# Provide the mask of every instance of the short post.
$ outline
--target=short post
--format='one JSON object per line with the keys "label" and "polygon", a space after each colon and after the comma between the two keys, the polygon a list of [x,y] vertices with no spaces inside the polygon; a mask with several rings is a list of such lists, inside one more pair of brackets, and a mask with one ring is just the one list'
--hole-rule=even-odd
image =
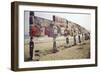
{"label": "short post", "polygon": [[53,37],[53,53],[56,53],[57,52],[56,43],[56,37]]}
{"label": "short post", "polygon": [[33,58],[33,52],[34,46],[33,37],[30,37],[30,44],[29,42],[30,46],[29,44],[30,52],[30,60],[34,59]]}
{"label": "short post", "polygon": [[68,46],[69,43],[68,32],[67,28],[68,29],[67,25],[64,31],[64,35],[66,38],[66,43]]}
{"label": "short post", "polygon": [[78,37],[79,43],[81,43],[81,39],[79,34]]}
{"label": "short post", "polygon": [[76,45],[76,35],[74,35],[74,45]]}

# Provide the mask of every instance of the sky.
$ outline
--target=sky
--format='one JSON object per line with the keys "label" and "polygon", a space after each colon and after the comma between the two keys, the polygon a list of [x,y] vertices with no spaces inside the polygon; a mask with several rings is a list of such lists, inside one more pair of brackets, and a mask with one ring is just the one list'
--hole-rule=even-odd
{"label": "sky", "polygon": [[[89,14],[84,14],[80,13],[82,14],[78,13],[74,13],[62,12],[64,13],[58,12],[49,12],[43,11],[39,12],[41,11],[37,11],[33,13],[35,14],[33,15],[47,19],[52,20],[52,16],[54,15],[58,16],[62,18],[64,18],[68,20],[78,24],[83,27],[89,31],[91,31],[91,15]],[[29,31],[29,27],[28,29],[29,25],[29,11],[25,11],[25,28],[24,28],[26,35]]]}

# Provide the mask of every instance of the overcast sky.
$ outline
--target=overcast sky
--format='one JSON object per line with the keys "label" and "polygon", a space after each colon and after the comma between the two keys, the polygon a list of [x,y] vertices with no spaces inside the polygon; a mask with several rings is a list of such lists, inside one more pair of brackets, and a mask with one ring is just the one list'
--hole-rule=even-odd
{"label": "overcast sky", "polygon": [[[91,30],[91,15],[90,14],[86,14],[72,13],[66,13],[68,12],[64,13],[52,12],[36,12],[34,13],[35,15],[36,16],[48,19],[52,20],[52,16],[54,15],[58,16],[62,18],[64,18],[68,20],[76,23],[88,30],[91,31],[90,28]],[[25,33],[29,32],[29,27],[28,29],[29,25],[29,11],[26,12],[25,10]]]}

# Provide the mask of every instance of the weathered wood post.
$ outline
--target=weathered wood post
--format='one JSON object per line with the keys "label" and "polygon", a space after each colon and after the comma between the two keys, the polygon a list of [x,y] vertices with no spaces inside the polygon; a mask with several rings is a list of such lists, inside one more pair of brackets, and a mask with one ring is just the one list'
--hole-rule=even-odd
{"label": "weathered wood post", "polygon": [[29,45],[30,51],[30,60],[34,59],[33,58],[33,52],[34,46],[33,37],[30,37],[30,41]]}
{"label": "weathered wood post", "polygon": [[57,52],[56,43],[56,37],[53,37],[53,53],[56,53]]}
{"label": "weathered wood post", "polygon": [[80,44],[81,42],[80,33],[79,35],[78,33],[78,38]]}
{"label": "weathered wood post", "polygon": [[74,28],[73,32],[74,44],[72,45],[76,45],[76,30]]}
{"label": "weathered wood post", "polygon": [[82,28],[78,27],[79,31],[78,29],[78,38],[80,44],[81,42],[81,37],[80,39],[81,30],[81,29]]}
{"label": "weathered wood post", "polygon": [[58,51],[56,46],[56,42],[57,32],[57,27],[55,25],[55,16],[53,16],[54,25],[53,26],[53,53],[56,53]]}
{"label": "weathered wood post", "polygon": [[29,46],[29,50],[30,60],[34,59],[33,58],[33,54],[34,44],[32,31],[32,26],[34,22],[34,12],[32,11],[30,11],[29,16],[30,14],[29,19],[29,33],[30,37]]}
{"label": "weathered wood post", "polygon": [[84,40],[84,33],[82,31],[82,41],[81,41],[83,44]]}
{"label": "weathered wood post", "polygon": [[69,44],[69,40],[68,35],[69,35],[68,24],[68,20],[66,20],[66,25],[67,23],[66,28],[66,44]]}
{"label": "weathered wood post", "polygon": [[68,32],[68,27],[67,24],[64,31],[64,35],[66,38],[66,46],[65,44],[66,48],[69,43]]}

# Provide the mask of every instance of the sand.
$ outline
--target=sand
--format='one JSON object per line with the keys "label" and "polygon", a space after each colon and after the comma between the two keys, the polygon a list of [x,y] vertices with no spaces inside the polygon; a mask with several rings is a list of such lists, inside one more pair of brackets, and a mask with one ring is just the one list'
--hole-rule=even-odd
{"label": "sand", "polygon": [[[63,60],[78,59],[85,59],[90,58],[90,40],[86,40],[88,41],[84,41],[83,43],[75,45],[75,46],[64,47],[65,44],[57,48],[58,52],[54,53],[52,53],[52,51],[53,45],[52,47],[53,43],[52,42],[37,44],[35,45],[35,49],[33,50],[40,50],[39,56],[40,55],[39,57],[35,56],[34,57],[35,52],[33,55],[33,62],[36,58],[37,59],[40,61],[55,60]],[[25,43],[24,50],[25,48],[24,53],[24,60],[26,61],[30,61],[28,60],[29,56],[29,48],[28,43]],[[61,41],[58,42],[60,43],[63,41],[59,42]]]}

